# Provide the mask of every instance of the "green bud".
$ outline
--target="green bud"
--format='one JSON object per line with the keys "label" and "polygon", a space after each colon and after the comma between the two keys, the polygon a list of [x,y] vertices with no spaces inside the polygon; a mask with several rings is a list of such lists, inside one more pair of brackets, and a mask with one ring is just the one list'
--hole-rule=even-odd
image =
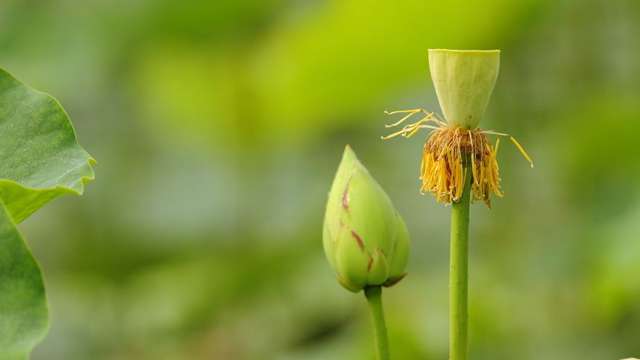
{"label": "green bud", "polygon": [[473,129],[477,127],[486,109],[499,72],[500,50],[461,50],[429,49],[429,64],[431,76],[444,117],[450,125]]}
{"label": "green bud", "polygon": [[339,282],[350,291],[357,292],[370,285],[380,285],[391,286],[404,278],[409,252],[409,235],[405,224],[385,192],[359,161],[351,148],[347,145],[330,191],[325,214],[323,233],[324,250],[330,264],[336,273]]}

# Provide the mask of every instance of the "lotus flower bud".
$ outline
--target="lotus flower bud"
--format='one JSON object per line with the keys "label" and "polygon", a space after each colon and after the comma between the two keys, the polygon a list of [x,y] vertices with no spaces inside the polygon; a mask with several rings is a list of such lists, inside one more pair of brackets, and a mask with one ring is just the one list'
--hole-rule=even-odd
{"label": "lotus flower bud", "polygon": [[368,286],[386,285],[390,286],[398,282],[406,275],[405,268],[408,260],[409,246],[409,235],[405,224],[385,192],[359,161],[351,148],[347,145],[330,191],[325,214],[323,233],[323,243],[325,253],[331,266],[336,273],[339,283],[350,291],[357,292]]}
{"label": "lotus flower bud", "polygon": [[467,129],[476,129],[486,109],[499,72],[500,50],[459,50],[429,49],[429,64],[431,76],[444,117],[450,125]]}

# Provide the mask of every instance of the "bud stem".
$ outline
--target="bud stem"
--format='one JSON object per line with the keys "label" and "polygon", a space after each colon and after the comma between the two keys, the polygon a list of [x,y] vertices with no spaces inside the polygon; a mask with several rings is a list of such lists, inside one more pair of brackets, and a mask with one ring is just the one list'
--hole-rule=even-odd
{"label": "bud stem", "polygon": [[467,360],[468,346],[468,338],[467,333],[468,325],[468,238],[471,178],[470,161],[464,161],[465,185],[463,193],[459,201],[452,203],[450,245],[450,282],[449,286],[450,296],[450,360]]}
{"label": "bud stem", "polygon": [[390,359],[387,333],[382,302],[382,290],[381,286],[369,286],[364,289],[364,292],[368,302],[374,326],[377,352],[377,360],[388,360]]}

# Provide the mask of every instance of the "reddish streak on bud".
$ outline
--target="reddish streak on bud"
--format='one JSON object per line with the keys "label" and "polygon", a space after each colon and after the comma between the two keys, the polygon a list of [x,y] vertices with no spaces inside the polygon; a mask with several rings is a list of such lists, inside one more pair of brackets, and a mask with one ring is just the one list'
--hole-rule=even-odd
{"label": "reddish streak on bud", "polygon": [[349,196],[348,192],[349,188],[349,183],[348,183],[342,195],[342,207],[346,210],[348,211],[349,209]]}
{"label": "reddish streak on bud", "polygon": [[355,240],[361,250],[364,251],[364,245],[363,241],[359,235],[353,230],[351,230],[351,234],[352,236]]}
{"label": "reddish streak on bud", "polygon": [[370,272],[374,261],[373,257],[370,255],[369,254],[369,259],[367,267],[367,271]]}
{"label": "reddish streak on bud", "polygon": [[348,180],[342,195],[342,206],[347,212],[349,209],[349,200],[350,202],[349,195],[349,189],[353,174]]}

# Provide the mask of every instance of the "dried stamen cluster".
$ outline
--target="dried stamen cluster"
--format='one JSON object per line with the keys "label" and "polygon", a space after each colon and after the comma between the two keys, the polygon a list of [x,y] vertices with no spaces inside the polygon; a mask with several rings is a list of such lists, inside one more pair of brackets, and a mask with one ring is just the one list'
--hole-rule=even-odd
{"label": "dried stamen cluster", "polygon": [[397,126],[416,114],[422,113],[424,117],[416,122],[406,125],[401,130],[381,138],[385,140],[398,136],[409,137],[414,135],[421,129],[426,128],[432,131],[424,145],[420,172],[421,188],[421,193],[430,192],[435,196],[438,202],[448,204],[458,201],[463,194],[467,172],[470,167],[472,179],[471,189],[473,196],[473,200],[481,200],[490,208],[490,194],[492,193],[499,197],[503,196],[500,186],[499,168],[496,156],[499,146],[499,137],[494,145],[489,142],[487,135],[507,136],[533,167],[532,160],[517,140],[507,134],[479,129],[467,129],[452,126],[437,118],[433,113],[420,109],[394,111],[385,113],[392,115],[399,113],[406,114],[401,120],[386,127]]}
{"label": "dried stamen cluster", "polygon": [[420,180],[422,181],[421,192],[431,192],[436,198],[438,202],[449,203],[458,201],[463,194],[467,172],[464,164],[470,162],[472,173],[472,192],[474,200],[482,200],[490,207],[490,192],[501,198],[499,170],[496,156],[498,141],[495,147],[489,142],[485,134],[480,130],[467,130],[460,128],[443,127],[434,130],[424,145],[420,175]]}

